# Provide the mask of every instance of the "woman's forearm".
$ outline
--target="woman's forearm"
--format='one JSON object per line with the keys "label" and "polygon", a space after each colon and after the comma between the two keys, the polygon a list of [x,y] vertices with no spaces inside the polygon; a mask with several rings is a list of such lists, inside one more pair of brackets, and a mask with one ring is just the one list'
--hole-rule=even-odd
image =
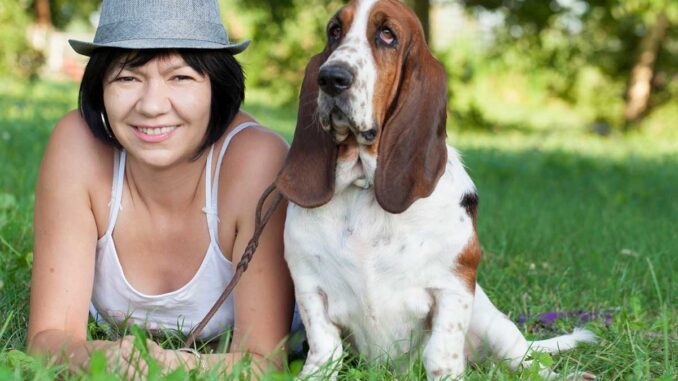
{"label": "woman's forearm", "polygon": [[35,334],[29,341],[28,351],[32,354],[46,356],[52,360],[60,364],[66,364],[72,369],[85,369],[89,364],[91,353],[98,349],[102,349],[113,344],[113,342],[107,341],[89,341],[85,339],[74,338],[72,334],[61,330],[47,330]]}
{"label": "woman's forearm", "polygon": [[[84,339],[74,338],[72,334],[61,330],[47,330],[34,335],[30,340],[28,349],[31,354],[45,356],[57,363],[66,365],[72,370],[87,370],[92,353],[98,350],[109,352],[113,349],[118,349],[123,341],[105,341],[101,340],[91,341]],[[217,369],[221,371],[228,372],[232,370],[235,364],[247,358],[251,359],[251,369],[254,375],[258,376],[269,370],[281,370],[282,359],[280,355],[267,357],[258,354],[246,353],[218,353],[202,354],[198,357],[185,352],[180,352],[172,350],[163,350],[153,342],[155,350],[149,349],[151,356],[158,360],[161,366],[167,366],[171,369],[177,366],[184,366],[188,368],[205,369]],[[124,350],[117,353],[122,357],[127,357]]]}

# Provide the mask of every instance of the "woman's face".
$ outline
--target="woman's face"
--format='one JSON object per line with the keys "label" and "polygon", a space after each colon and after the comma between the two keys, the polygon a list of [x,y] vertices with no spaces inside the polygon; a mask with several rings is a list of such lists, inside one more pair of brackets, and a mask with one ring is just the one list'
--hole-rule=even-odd
{"label": "woman's face", "polygon": [[200,74],[188,65],[179,54],[172,54],[168,56],[156,58],[139,67],[124,67],[120,71],[120,66],[124,59],[113,66],[104,83],[104,104],[110,126],[116,138],[132,157],[154,167],[166,167],[193,158],[204,139],[210,116],[211,92],[210,80],[208,76]]}

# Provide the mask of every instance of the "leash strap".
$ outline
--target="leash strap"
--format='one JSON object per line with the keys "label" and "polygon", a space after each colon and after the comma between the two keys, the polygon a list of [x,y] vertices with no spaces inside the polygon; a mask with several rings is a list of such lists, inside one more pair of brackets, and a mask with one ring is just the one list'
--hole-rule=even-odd
{"label": "leash strap", "polygon": [[262,217],[262,211],[264,202],[277,190],[275,183],[265,190],[258,202],[256,210],[254,233],[247,246],[241,259],[236,268],[233,277],[208,313],[192,331],[185,342],[185,347],[191,347],[199,335],[214,315],[232,292],[243,274],[247,270],[248,266],[254,255],[259,243],[259,239],[266,225],[284,197],[278,192],[274,193],[271,204]]}

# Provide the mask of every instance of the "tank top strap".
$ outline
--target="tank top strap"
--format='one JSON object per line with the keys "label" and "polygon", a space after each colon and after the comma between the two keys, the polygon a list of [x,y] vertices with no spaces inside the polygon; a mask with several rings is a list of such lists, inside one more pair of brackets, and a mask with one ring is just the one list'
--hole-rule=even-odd
{"label": "tank top strap", "polygon": [[115,149],[114,156],[113,176],[111,197],[107,230],[105,235],[110,236],[113,232],[121,206],[121,202],[124,184],[124,179],[126,156],[126,151]]}
{"label": "tank top strap", "polygon": [[206,213],[211,243],[218,247],[218,225],[219,221],[218,214],[218,189],[220,174],[220,170],[226,150],[234,136],[246,128],[253,126],[257,126],[260,124],[253,122],[245,122],[236,126],[225,138],[218,155],[217,162],[213,178],[211,174],[212,162],[214,146],[211,147],[207,160],[205,181],[206,189],[205,208],[202,210]]}

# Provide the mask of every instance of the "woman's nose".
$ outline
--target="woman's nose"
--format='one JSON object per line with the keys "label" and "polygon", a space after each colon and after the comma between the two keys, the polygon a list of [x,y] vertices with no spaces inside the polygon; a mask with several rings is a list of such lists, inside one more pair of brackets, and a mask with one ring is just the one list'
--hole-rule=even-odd
{"label": "woman's nose", "polygon": [[150,80],[145,84],[143,93],[142,91],[136,105],[136,110],[141,114],[148,117],[154,117],[169,112],[171,105],[168,92],[162,81],[156,80]]}

